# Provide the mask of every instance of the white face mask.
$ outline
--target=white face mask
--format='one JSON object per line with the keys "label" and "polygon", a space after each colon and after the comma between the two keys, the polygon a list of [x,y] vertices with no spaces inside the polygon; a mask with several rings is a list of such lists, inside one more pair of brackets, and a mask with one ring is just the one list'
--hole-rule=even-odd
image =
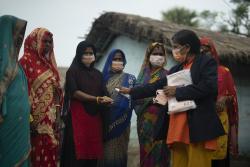
{"label": "white face mask", "polygon": [[152,66],[157,67],[159,67],[163,65],[165,61],[165,57],[164,56],[156,55],[150,55],[150,59],[149,60]]}
{"label": "white face mask", "polygon": [[84,65],[88,67],[95,61],[95,56],[93,55],[86,55],[82,56],[82,59],[81,60]]}
{"label": "white face mask", "polygon": [[122,71],[124,68],[123,62],[119,61],[112,61],[112,66],[111,64],[112,71],[117,72]]}

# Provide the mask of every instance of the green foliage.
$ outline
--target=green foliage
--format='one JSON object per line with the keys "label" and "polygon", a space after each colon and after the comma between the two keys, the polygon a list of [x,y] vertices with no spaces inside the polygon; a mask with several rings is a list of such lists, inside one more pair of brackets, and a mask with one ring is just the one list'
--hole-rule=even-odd
{"label": "green foliage", "polygon": [[208,10],[205,10],[203,11],[197,16],[199,20],[199,27],[205,28],[206,29],[210,29],[211,31],[212,26],[216,24],[216,19],[218,15],[218,13],[217,12],[213,12]]}
{"label": "green foliage", "polygon": [[250,0],[231,0],[230,2],[234,4],[235,6],[231,11],[230,15],[225,18],[225,15],[221,22],[218,22],[217,19],[219,17],[219,13],[218,12],[214,12],[207,10],[202,11],[201,13],[196,13],[198,12],[182,7],[176,7],[171,9],[167,11],[162,12],[163,21],[169,21],[175,23],[194,27],[198,27],[211,30],[213,28],[211,27],[216,27],[219,31],[224,32],[232,32],[237,34],[244,35],[250,37]]}
{"label": "green foliage", "polygon": [[232,3],[247,3],[248,2],[249,4],[250,0],[231,0]]}
{"label": "green foliage", "polygon": [[236,7],[231,11],[232,17],[230,17],[227,21],[229,25],[229,26],[233,27],[231,29],[231,32],[238,34],[249,36],[250,36],[250,13],[249,9],[250,5],[250,0],[232,0],[233,3],[236,4]]}
{"label": "green foliage", "polygon": [[176,7],[174,8],[164,12],[162,12],[163,20],[165,21],[169,21],[174,23],[181,24],[189,26],[197,27],[199,23],[198,24],[198,20],[196,20],[197,14],[195,11],[190,10],[183,7]]}

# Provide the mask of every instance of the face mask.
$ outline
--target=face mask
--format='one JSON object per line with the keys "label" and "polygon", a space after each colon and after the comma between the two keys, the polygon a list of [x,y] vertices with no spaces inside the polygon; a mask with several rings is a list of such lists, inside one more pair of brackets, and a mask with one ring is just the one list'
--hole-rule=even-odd
{"label": "face mask", "polygon": [[152,66],[157,67],[159,67],[163,65],[165,61],[165,60],[164,56],[154,55],[150,55],[150,59],[149,60]]}
{"label": "face mask", "polygon": [[91,64],[92,63],[95,61],[95,56],[93,55],[87,55],[89,56],[85,55],[87,56],[83,56],[81,60],[83,64],[87,66],[88,68]]}
{"label": "face mask", "polygon": [[112,66],[111,64],[112,71],[117,72],[122,71],[124,68],[123,62],[119,61],[112,61]]}
{"label": "face mask", "polygon": [[173,49],[172,52],[174,58],[177,62],[181,63],[185,61],[187,56],[187,54],[182,54],[180,53],[180,49]]}

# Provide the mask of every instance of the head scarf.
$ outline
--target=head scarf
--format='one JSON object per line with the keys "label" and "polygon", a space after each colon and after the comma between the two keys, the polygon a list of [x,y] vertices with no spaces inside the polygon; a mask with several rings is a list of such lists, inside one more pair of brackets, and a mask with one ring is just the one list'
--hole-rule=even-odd
{"label": "head scarf", "polygon": [[[86,67],[82,62],[81,60],[84,53],[87,48],[89,47],[93,49],[94,56],[96,56],[96,49],[94,45],[89,43],[85,41],[83,41],[79,43],[77,47],[75,56],[71,64],[70,68]],[[90,67],[92,68],[94,66],[94,62],[93,62]]]}
{"label": "head scarf", "polygon": [[[231,96],[232,98],[232,100],[226,104],[227,106],[228,111],[227,112],[229,116],[229,119],[230,125],[235,125],[236,129],[236,138],[237,138],[238,134],[238,120],[239,122],[238,113],[238,103],[237,98],[236,89],[233,78],[229,69],[228,68],[221,65],[219,65],[218,69],[218,99],[223,96]],[[203,45],[209,48],[211,53],[211,55],[217,62],[219,64],[219,57],[215,48],[215,46],[213,42],[210,38],[206,37],[202,37],[200,40],[201,44],[201,46]],[[237,154],[238,154],[238,145],[230,147],[230,153]],[[236,140],[237,142],[237,139],[234,139]]]}
{"label": "head scarf", "polygon": [[[53,48],[49,53],[49,60],[43,52],[45,46],[44,41],[44,37],[53,37],[53,35],[50,31],[45,28],[37,28],[31,32],[25,40],[24,47],[24,56],[19,60],[24,70],[28,80],[29,94],[31,102],[32,108],[31,112],[34,118],[33,124],[37,124],[41,121],[46,117],[46,113],[54,103],[54,99],[53,92],[57,92],[60,105],[62,105],[63,99],[62,94],[62,90],[60,84],[60,79],[59,74],[56,63]],[[46,101],[46,106],[41,108],[39,101]],[[43,99],[42,94],[47,94],[47,99]],[[53,87],[53,90],[50,90],[51,87]]]}
{"label": "head scarf", "polygon": [[[82,68],[86,68],[84,69],[88,68],[82,63],[81,58],[82,60],[82,55],[83,55],[86,49],[86,48],[91,47],[93,50],[95,56],[96,54],[96,49],[94,45],[89,43],[85,41],[81,41],[78,45],[76,49],[76,53],[74,58],[68,70],[67,71],[67,72],[71,70],[80,70]],[[65,83],[65,99],[66,101],[64,102],[68,101],[69,99],[69,95],[73,92],[68,92],[70,91],[69,89],[70,85],[66,84],[66,81]],[[94,61],[90,66],[90,68],[93,68],[94,64]],[[64,114],[66,114],[67,111],[65,110],[67,109],[64,109],[65,111],[62,112],[65,112]],[[67,100],[66,99],[67,97]]]}
{"label": "head scarf", "polygon": [[0,166],[24,166],[29,163],[28,158],[30,154],[31,149],[30,138],[30,127],[29,120],[30,106],[28,96],[28,92],[27,81],[24,73],[21,67],[18,63],[18,56],[23,40],[25,32],[27,22],[13,16],[5,15],[0,17],[0,155],[1,153],[0,162]]}
{"label": "head scarf", "polygon": [[30,63],[34,65],[32,66],[36,66],[35,63],[36,62],[37,64],[38,60],[40,63],[36,65],[43,65],[52,70],[58,81],[60,80],[58,71],[56,63],[53,48],[52,50],[49,54],[49,60],[47,59],[45,54],[43,52],[44,47],[43,39],[47,36],[53,37],[53,35],[50,31],[45,28],[37,28],[31,32],[25,40],[24,47],[24,56],[20,60],[25,59],[24,61],[30,59],[31,62]]}
{"label": "head scarf", "polygon": [[[141,67],[140,72],[137,79],[137,83],[140,84],[152,83],[160,79],[162,74],[162,69],[163,69],[167,62],[167,57],[166,50],[163,44],[158,42],[154,42],[149,45],[146,51],[143,63]],[[152,74],[151,71],[151,66],[149,61],[151,53],[152,53],[155,47],[161,47],[163,50],[165,57],[165,63],[155,71]],[[165,73],[163,74],[164,76],[165,74]]]}
{"label": "head scarf", "polygon": [[109,79],[111,76],[110,71],[111,73],[111,67],[113,59],[116,53],[119,52],[121,53],[123,60],[123,64],[125,68],[126,63],[127,63],[125,55],[123,51],[119,49],[113,49],[108,56],[108,57],[105,64],[102,73],[103,71],[104,82],[106,83]]}
{"label": "head scarf", "polygon": [[132,114],[132,110],[133,108],[131,104],[131,100],[123,95],[122,95],[117,92],[116,93],[115,87],[117,87],[121,86],[130,88],[134,87],[135,83],[135,79],[136,80],[134,76],[130,74],[122,72],[123,73],[115,73],[111,71],[112,62],[114,57],[117,52],[120,52],[122,56],[123,60],[123,65],[125,66],[127,62],[126,59],[125,55],[123,51],[119,49],[113,49],[108,56],[105,64],[103,70],[104,82],[105,80],[106,87],[111,97],[114,101],[110,108],[109,114],[105,120],[105,125],[106,131],[104,131],[104,136],[105,140],[110,140],[114,138],[119,137],[123,132],[127,130],[127,128],[130,124],[130,122]]}
{"label": "head scarf", "polygon": [[214,44],[210,38],[206,37],[202,37],[200,40],[201,46],[205,46],[209,48],[211,53],[211,56],[215,59],[218,64],[220,63],[219,61],[219,57]]}
{"label": "head scarf", "polygon": [[0,17],[0,107],[2,103],[5,96],[5,94],[9,86],[16,76],[18,71],[18,65],[17,60],[18,62],[18,56],[21,45],[23,41],[25,31],[27,22],[13,16],[6,15]]}
{"label": "head scarf", "polygon": [[[83,64],[81,60],[83,55],[85,51],[88,47],[92,48],[93,50],[94,55],[96,56],[96,49],[94,45],[85,41],[81,41],[77,46],[75,56],[68,70],[67,71],[66,75],[72,75],[72,73],[77,73],[82,70],[87,70],[89,71],[93,70],[94,64],[96,62],[94,62],[88,67]],[[69,110],[70,102],[70,97],[72,94],[73,93],[71,89],[70,89],[72,85],[70,82],[67,82],[67,78],[64,86],[65,90],[64,103],[62,113],[62,115],[67,115]],[[87,78],[75,78],[75,80],[81,80],[83,83],[85,79],[89,79]],[[90,75],[93,75],[90,71],[89,76]],[[86,91],[89,88],[85,88]],[[71,76],[74,77],[76,76]]]}

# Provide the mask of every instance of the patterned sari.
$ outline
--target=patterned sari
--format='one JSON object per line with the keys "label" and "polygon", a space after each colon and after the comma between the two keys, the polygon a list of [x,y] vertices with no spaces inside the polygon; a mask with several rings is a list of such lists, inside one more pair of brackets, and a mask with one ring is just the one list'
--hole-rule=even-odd
{"label": "patterned sari", "polygon": [[[165,140],[159,139],[155,139],[155,132],[161,125],[158,124],[160,119],[163,115],[161,108],[162,106],[157,105],[152,103],[152,98],[145,98],[136,102],[137,104],[135,111],[137,115],[137,131],[139,139],[140,149],[140,166],[147,167],[153,167],[157,166],[162,167],[167,167],[169,164],[170,154],[167,146]],[[137,81],[137,85],[143,85],[149,83],[153,83],[166,76],[167,72],[163,67],[165,64],[154,71],[152,71],[150,66],[149,57],[151,53],[155,47],[162,47],[165,52],[164,46],[160,43],[152,43],[147,49],[143,65],[142,66]]]}
{"label": "patterned sari", "polygon": [[28,80],[29,91],[29,95],[31,103],[31,114],[33,118],[31,125],[33,131],[31,139],[32,145],[31,161],[33,167],[40,166],[48,166],[55,167],[57,166],[59,147],[59,131],[58,119],[60,114],[58,109],[59,109],[62,102],[62,91],[60,87],[60,80],[57,68],[53,51],[51,51],[47,59],[43,53],[43,49],[44,45],[43,41],[46,36],[53,36],[47,29],[41,28],[37,28],[26,38],[24,46],[24,54],[20,61]]}
{"label": "patterned sari", "polygon": [[28,90],[27,81],[24,73],[21,67],[18,63],[18,55],[23,39],[26,27],[27,22],[12,16],[2,16],[0,19],[0,167],[11,167],[15,166],[28,167],[28,157],[31,149],[30,140],[29,116],[30,112],[30,108],[28,96]]}
{"label": "patterned sari", "polygon": [[[238,136],[238,104],[237,99],[236,90],[232,76],[228,68],[225,67],[219,64],[219,58],[214,45],[211,39],[209,38],[205,37],[201,38],[201,45],[208,47],[210,50],[211,56],[213,56],[219,65],[218,70],[218,95],[217,99],[220,99],[222,97],[227,97],[223,111],[219,112],[218,113],[219,116],[224,128],[226,135],[222,136],[217,140],[219,147],[219,148],[215,153],[213,158],[216,159],[223,159],[225,158],[229,148],[230,148],[229,152],[234,155],[238,155],[238,144],[237,140]],[[234,143],[230,143],[231,140],[237,141]]]}
{"label": "patterned sari", "polygon": [[106,85],[107,90],[110,96],[114,101],[113,105],[111,106],[110,111],[106,113],[104,121],[104,159],[98,162],[99,166],[106,167],[127,167],[127,154],[128,146],[130,131],[130,122],[132,114],[133,106],[130,99],[119,93],[114,89],[121,86],[130,88],[134,87],[136,79],[133,75],[123,72],[115,73],[111,71],[111,66],[113,58],[117,52],[121,52],[124,62],[124,67],[126,64],[126,60],[125,55],[122,51],[118,49],[114,49],[109,55],[106,62],[103,70],[103,74]]}

